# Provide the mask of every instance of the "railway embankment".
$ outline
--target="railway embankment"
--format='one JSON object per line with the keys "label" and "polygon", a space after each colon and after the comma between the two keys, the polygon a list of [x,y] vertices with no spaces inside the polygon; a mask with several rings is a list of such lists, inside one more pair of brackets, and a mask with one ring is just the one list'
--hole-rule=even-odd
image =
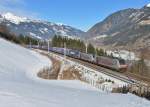
{"label": "railway embankment", "polygon": [[[122,87],[126,85],[127,85],[127,83],[121,80],[119,80],[115,78],[102,73],[95,70],[91,68],[87,67],[86,66],[72,60],[66,59],[64,59],[64,57],[51,53],[48,54],[47,52],[43,51],[39,51],[40,53],[45,55],[49,57],[52,60],[53,66],[51,69],[46,69],[46,68],[39,72],[38,76],[45,79],[51,79],[68,80],[79,80],[83,82],[87,83],[97,88],[106,92],[110,92],[114,89],[112,88]],[[62,71],[63,68],[63,73]]]}
{"label": "railway embankment", "polygon": [[[67,59],[65,59],[61,56],[51,53],[47,54],[49,53],[42,51],[40,53],[45,55],[51,59],[53,64],[53,66],[51,69],[45,68],[41,71],[39,72],[38,76],[45,79],[50,79],[57,80],[55,79],[64,80],[79,80],[83,82],[87,83],[97,88],[106,92],[119,93],[131,93],[141,97],[146,97],[144,98],[150,99],[150,87],[142,84],[142,82],[137,84],[138,83],[134,83],[130,84],[127,82],[126,84],[125,80],[123,84],[120,80],[116,80],[118,79],[110,76],[111,75],[106,75],[95,70],[89,68],[76,62],[71,61]],[[63,71],[60,70],[63,69]],[[59,72],[61,71],[62,73]],[[62,65],[63,63],[63,67]]]}

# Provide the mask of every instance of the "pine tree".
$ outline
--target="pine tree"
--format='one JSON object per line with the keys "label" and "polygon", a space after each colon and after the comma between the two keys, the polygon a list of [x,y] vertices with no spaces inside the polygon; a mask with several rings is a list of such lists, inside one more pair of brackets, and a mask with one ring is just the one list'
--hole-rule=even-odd
{"label": "pine tree", "polygon": [[90,55],[91,54],[95,55],[96,53],[95,54],[95,49],[92,44],[88,44],[87,51]]}
{"label": "pine tree", "polygon": [[97,54],[100,56],[104,56],[104,50],[102,49],[97,49]]}
{"label": "pine tree", "polygon": [[85,45],[83,41],[74,39],[70,39],[65,37],[55,35],[52,40],[52,46],[55,47],[64,47],[64,43],[65,43],[67,48],[72,49],[78,50],[82,52],[85,52]]}

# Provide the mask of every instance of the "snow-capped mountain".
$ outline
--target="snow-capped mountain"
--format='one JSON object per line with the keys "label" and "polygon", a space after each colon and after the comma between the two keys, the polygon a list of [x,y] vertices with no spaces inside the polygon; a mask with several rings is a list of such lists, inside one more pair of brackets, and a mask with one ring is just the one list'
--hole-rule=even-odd
{"label": "snow-capped mountain", "polygon": [[15,33],[17,35],[21,35],[19,34],[31,36],[39,39],[48,39],[55,35],[55,34],[58,35],[70,37],[75,38],[81,38],[84,32],[80,30],[70,26],[64,24],[58,23],[54,23],[46,21],[38,20],[34,20],[24,17],[17,16],[11,13],[7,13],[0,15],[0,23],[6,25],[12,33]]}
{"label": "snow-capped mountain", "polygon": [[7,14],[2,14],[2,17],[7,20],[11,22],[16,24],[20,24],[22,22],[27,22],[29,20],[25,17],[20,17],[16,16],[11,13],[5,13]]}
{"label": "snow-capped mountain", "polygon": [[145,6],[150,7],[150,3]]}

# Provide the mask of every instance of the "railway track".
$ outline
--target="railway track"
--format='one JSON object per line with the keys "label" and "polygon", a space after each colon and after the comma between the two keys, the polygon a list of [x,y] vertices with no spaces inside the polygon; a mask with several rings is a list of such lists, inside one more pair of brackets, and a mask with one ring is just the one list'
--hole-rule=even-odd
{"label": "railway track", "polygon": [[[96,71],[100,72],[104,74],[117,79],[127,83],[130,84],[139,84],[135,82],[134,83],[127,77],[116,71],[111,70],[97,65],[84,61],[74,58],[66,56],[66,59],[76,62],[82,65],[92,69]],[[64,55],[58,53],[52,52],[51,53],[58,55],[62,57],[64,57]],[[48,52],[44,50],[43,50],[41,51]]]}
{"label": "railway track", "polygon": [[[138,96],[144,96],[145,94],[145,98],[147,94],[148,95],[150,87],[149,85],[145,84],[146,83],[140,80],[138,82],[136,78],[134,82],[129,79],[125,74],[117,72],[114,71],[100,66],[84,61],[70,57],[66,56],[66,59],[70,60],[74,62],[77,62],[79,64],[92,69],[96,71],[104,74],[111,77],[122,81],[126,83],[128,83],[129,86],[127,88],[128,92],[134,94]],[[62,57],[64,57],[64,55],[53,52],[50,52],[57,55],[58,55]],[[47,56],[50,56],[47,51],[41,50],[46,53],[47,53]],[[122,91],[118,91],[121,92],[122,94]]]}
{"label": "railway track", "polygon": [[[87,62],[77,59],[70,57],[67,56],[66,58],[72,61],[74,61],[80,64],[85,66],[94,70],[102,73],[109,76],[117,79],[125,82],[129,84],[133,84],[133,82],[132,82],[126,77],[122,75],[120,75],[122,74],[114,71],[100,66]],[[62,56],[64,55],[58,54],[56,55],[60,55]]]}

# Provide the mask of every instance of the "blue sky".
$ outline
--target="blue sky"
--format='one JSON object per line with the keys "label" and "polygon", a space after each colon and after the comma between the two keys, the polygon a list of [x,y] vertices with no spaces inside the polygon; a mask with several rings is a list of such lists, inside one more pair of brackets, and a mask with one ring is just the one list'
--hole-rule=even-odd
{"label": "blue sky", "polygon": [[40,19],[49,21],[53,22],[57,22],[67,24],[77,28],[81,29],[85,31],[89,29],[91,27],[98,22],[103,20],[105,18],[112,13],[122,9],[131,8],[140,8],[146,4],[150,3],[150,0],[0,0],[0,12],[12,12],[19,15],[28,17],[36,19]]}

